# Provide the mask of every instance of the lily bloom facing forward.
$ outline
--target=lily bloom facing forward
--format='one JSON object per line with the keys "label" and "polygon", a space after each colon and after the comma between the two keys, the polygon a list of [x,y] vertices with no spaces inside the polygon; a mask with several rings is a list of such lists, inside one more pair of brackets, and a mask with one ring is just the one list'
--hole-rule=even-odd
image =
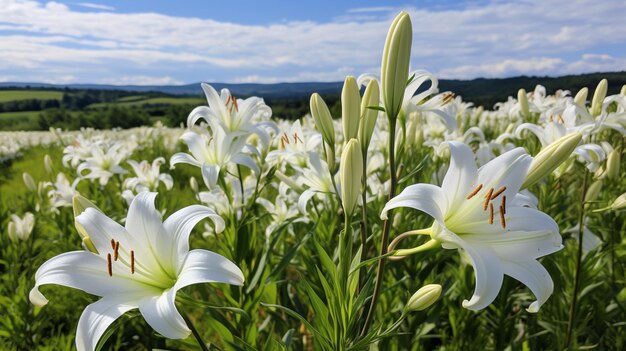
{"label": "lily bloom facing forward", "polygon": [[494,301],[501,287],[504,274],[511,276],[530,288],[537,300],[528,307],[528,312],[536,312],[553,292],[553,282],[548,272],[536,259],[560,250],[562,241],[556,222],[549,216],[533,207],[525,196],[518,192],[527,174],[532,158],[521,148],[510,150],[477,169],[473,154],[467,145],[457,142],[448,142],[451,156],[450,165],[441,187],[430,184],[417,184],[408,187],[387,203],[380,216],[385,219],[389,210],[400,207],[410,207],[426,213],[435,219],[430,229],[412,231],[419,234],[430,234],[431,240],[425,247],[440,243],[445,249],[458,249],[467,254],[474,268],[476,276],[476,286],[472,299],[463,301],[463,306],[472,310],[483,309]]}
{"label": "lily bloom facing forward", "polygon": [[103,298],[86,307],[79,320],[76,335],[76,346],[78,350],[94,350],[100,338],[111,324],[125,312],[137,308],[151,327],[166,338],[179,339],[187,337],[191,332],[175,305],[175,297],[178,290],[192,284],[214,282],[242,285],[244,280],[241,270],[233,263],[221,255],[205,250],[189,250],[189,236],[194,226],[201,220],[208,217],[214,222],[217,232],[224,228],[223,219],[207,207],[195,205],[181,209],[162,222],[154,203],[156,193],[142,192],[134,199],[129,209],[125,228],[94,208],[88,208],[75,219],[84,229],[98,252],[74,251],[55,256],[45,263],[37,270],[35,287],[30,291],[30,301],[37,306],[45,305],[48,301],[39,290],[39,286],[47,284],[57,284],[79,289]]}

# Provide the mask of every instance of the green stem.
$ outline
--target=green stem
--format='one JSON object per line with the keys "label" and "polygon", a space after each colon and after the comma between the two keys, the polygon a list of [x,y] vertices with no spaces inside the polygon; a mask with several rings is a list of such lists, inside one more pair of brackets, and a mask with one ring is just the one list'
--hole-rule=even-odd
{"label": "green stem", "polygon": [[209,349],[194,325],[190,318],[184,313],[180,314],[182,315],[188,327],[189,327],[197,341],[202,351],[209,351]]}
{"label": "green stem", "polygon": [[568,349],[571,343],[573,331],[573,327],[576,315],[576,307],[581,274],[582,260],[584,224],[585,208],[585,198],[588,186],[589,171],[585,171],[585,175],[583,182],[581,196],[581,205],[578,222],[579,227],[578,234],[578,249],[576,261],[576,268],[572,300],[570,306],[565,349]]}
{"label": "green stem", "polygon": [[[367,334],[372,321],[382,284],[383,276],[386,260],[386,258],[382,258],[378,263],[376,274],[376,280],[374,290],[368,312],[361,333],[361,337],[363,337]],[[389,118],[389,142],[388,146],[389,150],[390,184],[389,200],[393,198],[395,194],[397,183],[397,178],[395,160],[395,136],[396,122],[395,118]],[[380,256],[384,256],[387,252],[387,245],[391,223],[393,218],[393,212],[391,209],[388,213],[388,218],[384,221],[382,237],[381,236]]]}

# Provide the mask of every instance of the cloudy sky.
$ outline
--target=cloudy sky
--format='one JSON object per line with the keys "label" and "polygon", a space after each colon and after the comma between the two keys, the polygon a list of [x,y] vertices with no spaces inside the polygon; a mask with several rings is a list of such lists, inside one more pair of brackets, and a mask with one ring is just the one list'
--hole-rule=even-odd
{"label": "cloudy sky", "polygon": [[249,82],[340,81],[344,76],[378,71],[382,49],[389,23],[400,10],[409,10],[413,24],[412,68],[429,70],[442,78],[504,77],[522,75],[556,75],[604,71],[626,70],[626,0],[587,1],[561,0],[489,1],[437,0],[415,1],[334,0],[298,1],[212,1],[84,0],[64,1],[0,0],[0,81],[71,83],[136,84],[142,85],[195,83],[200,81],[217,82]]}

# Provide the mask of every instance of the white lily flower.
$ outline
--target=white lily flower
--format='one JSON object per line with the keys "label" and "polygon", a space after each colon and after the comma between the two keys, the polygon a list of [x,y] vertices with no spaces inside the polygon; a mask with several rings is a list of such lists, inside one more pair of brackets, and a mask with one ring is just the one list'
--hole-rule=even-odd
{"label": "white lily flower", "polygon": [[307,152],[317,150],[322,141],[322,135],[315,131],[303,129],[300,120],[296,120],[293,124],[287,124],[276,137],[278,140],[278,149],[270,151],[266,157],[266,161],[273,162],[278,159],[283,159],[294,166],[305,167],[308,157]]}
{"label": "white lily flower", "polygon": [[[91,156],[86,158],[86,160],[77,167],[78,174],[87,179],[99,179],[99,183],[103,186],[107,184],[109,179],[116,174],[124,174],[128,172],[120,166],[120,163],[127,158],[130,153],[124,149],[123,144],[119,143],[116,143],[107,149],[106,145],[92,145],[91,150]],[[88,170],[89,172],[83,175],[83,171]]]}
{"label": "white lily flower", "polygon": [[86,307],[79,320],[76,335],[76,346],[78,350],[94,350],[100,338],[111,324],[125,312],[137,308],[151,327],[165,337],[175,339],[185,338],[190,334],[190,330],[174,304],[176,294],[179,289],[192,284],[214,282],[242,285],[244,280],[241,270],[233,263],[221,255],[205,250],[189,250],[189,236],[193,228],[200,220],[209,217],[220,231],[224,226],[224,221],[213,211],[203,206],[195,205],[184,208],[176,212],[163,222],[154,206],[156,193],[143,192],[137,195],[130,207],[125,228],[94,208],[88,208],[75,219],[86,231],[98,252],[76,251],[61,254],[45,262],[35,274],[36,283],[29,296],[32,303],[41,306],[49,301],[39,292],[39,286],[47,284],[57,284],[79,289],[103,298]]}
{"label": "white lily flower", "polygon": [[128,160],[127,163],[131,165],[136,175],[136,177],[126,179],[124,182],[124,186],[128,189],[137,190],[137,192],[148,191],[156,191],[160,183],[164,184],[167,190],[170,190],[173,186],[173,180],[172,176],[166,173],[160,173],[160,165],[166,162],[163,157],[158,157],[150,164],[148,161],[144,160],[139,163],[133,160]]}
{"label": "white lily flower", "polygon": [[277,130],[275,124],[269,120],[272,113],[271,109],[264,102],[262,98],[256,97],[251,97],[244,100],[235,98],[228,89],[222,89],[219,95],[210,84],[202,83],[201,86],[206,96],[207,100],[209,106],[201,106],[197,107],[189,114],[187,122],[188,127],[191,128],[198,120],[203,119],[214,129],[218,126],[228,132],[238,132],[253,133],[258,135],[264,145],[268,145],[270,139],[267,129],[272,129]]}
{"label": "white lily flower", "polygon": [[504,274],[511,276],[529,287],[537,299],[527,310],[535,313],[553,292],[553,283],[547,271],[536,259],[562,249],[558,227],[554,220],[546,214],[526,205],[526,197],[520,196],[519,191],[532,159],[521,147],[503,154],[477,169],[472,152],[467,145],[457,142],[449,142],[451,161],[441,187],[429,184],[418,184],[407,187],[402,193],[390,200],[383,209],[381,217],[385,218],[388,210],[399,207],[409,207],[428,213],[435,221],[429,231],[432,239],[429,245],[440,243],[445,249],[459,249],[468,255],[476,273],[476,286],[472,299],[463,301],[463,306],[472,310],[478,310],[486,307],[495,299],[501,287]]}
{"label": "white lily flower", "polygon": [[49,184],[54,187],[47,194],[50,199],[51,205],[55,208],[64,207],[68,207],[72,206],[72,200],[74,195],[78,194],[76,187],[81,178],[75,179],[71,184],[63,172],[57,174],[56,181],[54,184]]}
{"label": "white lily flower", "polygon": [[172,167],[179,163],[184,163],[193,165],[201,168],[202,173],[205,183],[209,189],[216,188],[220,171],[230,163],[242,165],[248,168],[258,175],[259,168],[256,162],[243,150],[248,150],[254,152],[256,149],[247,146],[246,139],[241,132],[234,132],[228,133],[220,127],[212,128],[212,135],[200,134],[193,131],[187,131],[180,137],[187,145],[191,154],[181,153],[177,153],[172,156],[169,163]]}

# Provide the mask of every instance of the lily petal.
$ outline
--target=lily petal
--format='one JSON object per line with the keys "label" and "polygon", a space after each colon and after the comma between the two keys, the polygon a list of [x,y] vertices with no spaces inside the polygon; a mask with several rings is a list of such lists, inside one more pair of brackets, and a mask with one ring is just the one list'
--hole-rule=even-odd
{"label": "lily petal", "polygon": [[207,207],[199,205],[193,205],[184,208],[174,213],[164,221],[163,225],[166,233],[169,233],[172,237],[162,246],[163,252],[171,251],[172,264],[179,268],[184,263],[181,261],[189,251],[189,235],[198,222],[208,217],[214,222],[216,228],[216,232],[222,232],[225,227],[225,221],[214,211]]}
{"label": "lily petal", "polygon": [[544,302],[547,300],[552,293],[554,288],[553,282],[548,272],[540,263],[535,260],[524,261],[520,262],[506,261],[503,260],[501,263],[504,273],[519,281],[528,287],[533,293],[537,300],[530,305],[526,310],[531,313],[536,313]]}
{"label": "lily petal", "polygon": [[205,250],[198,249],[190,251],[185,261],[179,274],[178,280],[174,288],[177,290],[186,286],[199,283],[209,283],[213,282],[222,283],[226,283],[236,285],[243,285],[245,279],[241,270],[232,262],[226,258],[216,253]]}
{"label": "lily petal", "polygon": [[41,306],[45,305],[48,301],[45,297],[39,290],[40,285],[53,284],[61,285],[82,290],[93,295],[101,296],[124,293],[130,293],[140,291],[145,291],[151,287],[131,279],[127,279],[124,275],[117,272],[110,277],[107,273],[107,261],[100,256],[86,251],[73,251],[56,256],[50,259],[40,266],[35,275],[36,282],[29,294],[29,299],[34,305]]}
{"label": "lily petal", "polygon": [[392,209],[399,207],[410,207],[419,210],[428,214],[438,221],[442,223],[444,219],[443,214],[448,205],[446,197],[442,189],[434,185],[428,184],[416,184],[406,188],[398,195],[389,201],[382,210],[381,217],[383,220],[387,218],[387,212]]}
{"label": "lily petal", "polygon": [[95,350],[98,342],[106,330],[115,320],[128,311],[137,308],[137,305],[133,303],[128,303],[127,299],[122,299],[118,297],[107,297],[87,306],[82,313],[78,323],[75,342],[78,351],[89,350]]}
{"label": "lily petal", "polygon": [[485,308],[494,301],[501,287],[503,279],[503,274],[499,259],[495,253],[491,248],[484,246],[472,245],[468,243],[463,243],[462,247],[469,257],[474,268],[476,278],[475,289],[474,293],[470,300],[464,300],[462,306],[471,310],[479,310]]}
{"label": "lily petal", "polygon": [[477,178],[478,170],[475,163],[473,153],[467,145],[456,141],[451,141],[447,143],[450,149],[451,159],[450,165],[441,186],[442,191],[446,194],[451,208],[443,209],[444,212],[455,211],[460,205],[464,203],[466,198],[477,184],[474,184]]}
{"label": "lily petal", "polygon": [[176,289],[172,288],[162,293],[160,296],[152,296],[144,299],[139,302],[139,309],[148,324],[156,331],[167,338],[176,339],[182,339],[187,337],[191,332],[187,325],[175,306]]}

